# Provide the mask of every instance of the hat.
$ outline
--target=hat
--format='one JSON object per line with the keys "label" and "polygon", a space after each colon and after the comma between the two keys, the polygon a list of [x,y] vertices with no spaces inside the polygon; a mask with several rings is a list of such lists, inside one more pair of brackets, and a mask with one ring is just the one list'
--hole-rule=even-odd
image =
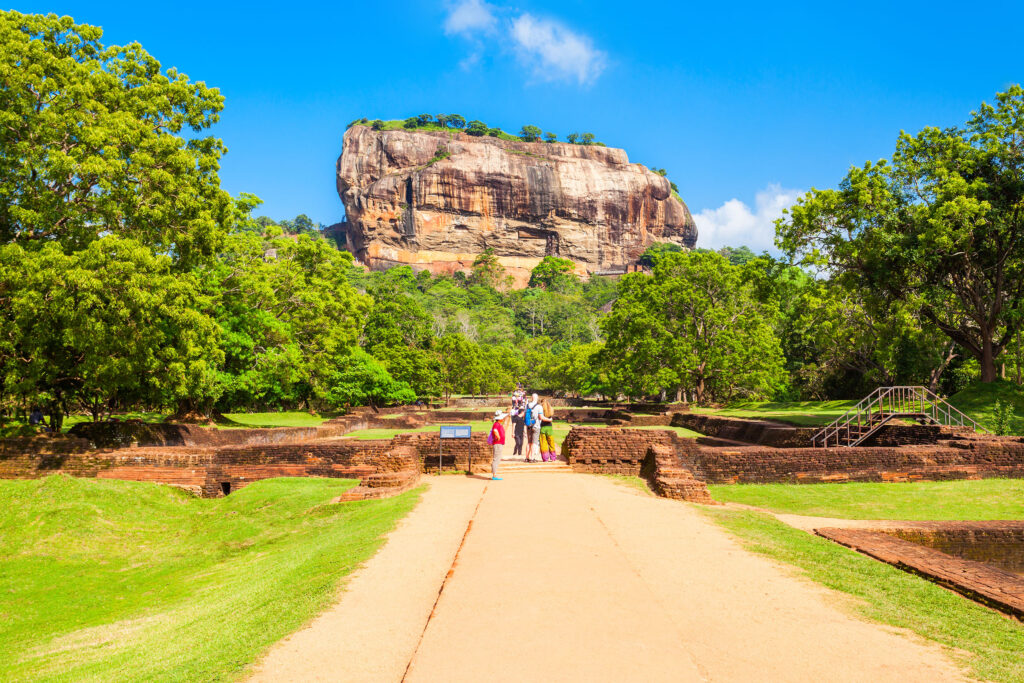
{"label": "hat", "polygon": [[495,411],[493,420],[499,420],[504,419],[507,415],[505,412],[499,409]]}

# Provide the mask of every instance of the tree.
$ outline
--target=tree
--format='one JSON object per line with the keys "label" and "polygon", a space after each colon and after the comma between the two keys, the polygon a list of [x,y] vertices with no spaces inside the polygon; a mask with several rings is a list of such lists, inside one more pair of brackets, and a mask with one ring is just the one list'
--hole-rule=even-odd
{"label": "tree", "polygon": [[757,257],[752,250],[746,246],[734,247],[726,246],[719,249],[718,253],[728,260],[733,265],[743,265]]}
{"label": "tree", "polygon": [[221,189],[216,171],[225,148],[219,139],[200,134],[218,120],[224,99],[218,90],[191,81],[173,68],[163,72],[158,61],[137,45],[104,47],[99,27],[74,24],[69,17],[30,15],[0,11],[0,242],[33,245],[57,241],[67,250],[82,249],[104,234],[114,234],[152,245],[184,269],[213,255],[221,243],[231,205],[230,196]]}
{"label": "tree", "polygon": [[546,142],[551,143],[557,142],[557,135],[552,132],[546,132],[544,135]]}
{"label": "tree", "polygon": [[588,132],[581,135],[581,143],[584,145],[590,145],[594,144],[595,136],[594,134]]}
{"label": "tree", "polygon": [[211,302],[203,297],[193,275],[172,272],[172,260],[166,256],[157,256],[136,241],[109,235],[72,254],[65,254],[55,242],[31,252],[16,244],[0,247],[0,291],[4,292],[3,318],[7,344],[3,367],[6,390],[47,404],[52,426],[58,431],[63,417],[72,407],[87,409],[97,420],[117,403],[209,407],[217,395],[216,369],[224,357],[219,347],[219,328],[209,314]]}
{"label": "tree", "polygon": [[531,125],[524,125],[519,133],[523,141],[532,142],[539,140],[542,131],[539,127]]}
{"label": "tree", "polygon": [[488,247],[474,259],[468,283],[482,285],[494,289],[506,288],[510,286],[512,278],[507,273],[496,257],[492,248]]}
{"label": "tree", "polygon": [[469,122],[466,128],[466,133],[475,136],[482,136],[486,135],[488,131],[488,126],[483,122],[478,120],[474,120]]}
{"label": "tree", "polygon": [[342,360],[332,377],[332,385],[327,394],[327,402],[336,407],[347,407],[355,405],[369,405],[375,408],[386,404],[407,404],[416,400],[416,396],[407,383],[395,380],[381,363],[357,346],[348,357]]}
{"label": "tree", "polygon": [[463,116],[456,114],[448,116],[447,125],[453,128],[460,129],[464,128],[466,124],[466,120]]}
{"label": "tree", "polygon": [[406,118],[403,122],[403,127],[406,129],[414,129],[419,127],[420,123],[417,117]]}
{"label": "tree", "polygon": [[578,144],[580,137],[580,133],[571,133],[566,136],[569,144]]}
{"label": "tree", "polygon": [[448,127],[449,115],[445,114],[437,114],[435,117],[437,124],[443,128]]}
{"label": "tree", "polygon": [[777,222],[777,242],[791,256],[801,255],[809,262],[834,272],[850,285],[888,300],[912,303],[922,315],[979,362],[982,382],[992,382],[999,376],[995,364],[1024,321],[1024,148],[1019,142],[1024,132],[1024,89],[1016,85],[997,95],[995,105],[983,104],[964,126],[945,129],[927,127],[915,136],[900,134],[892,160],[851,168],[837,190],[813,190],[802,197],[787,216]]}
{"label": "tree", "polygon": [[675,243],[669,242],[655,242],[646,249],[639,259],[641,265],[649,268],[653,268],[659,259],[668,254],[681,252],[683,250],[681,246]]}
{"label": "tree", "polygon": [[479,348],[460,334],[450,334],[441,338],[436,345],[440,383],[447,403],[452,393],[472,393],[480,387],[484,370]]}
{"label": "tree", "polygon": [[384,126],[384,121],[380,119],[375,119],[371,125],[372,130],[378,131],[383,130]]}
{"label": "tree", "polygon": [[565,291],[572,288],[578,283],[578,279],[575,275],[575,267],[572,261],[554,256],[546,256],[532,269],[528,287],[539,287],[550,290],[559,291]]}
{"label": "tree", "polygon": [[491,128],[487,130],[487,135],[493,137],[500,137],[502,133],[501,129],[497,128]]}
{"label": "tree", "polygon": [[757,301],[740,268],[729,265],[719,254],[695,251],[665,255],[655,263],[653,275],[629,274],[620,280],[620,295],[602,326],[606,341],[599,358],[610,370],[611,380],[632,396],[647,396],[670,390],[692,390],[698,404],[706,404],[711,397],[722,400],[740,396],[769,396],[783,381],[783,361],[779,342],[771,325],[779,313],[769,305]]}
{"label": "tree", "polygon": [[239,405],[274,405],[304,403],[310,408],[325,399],[337,367],[355,346],[371,302],[368,296],[358,294],[347,279],[352,255],[336,250],[325,240],[302,235],[296,240],[269,233],[265,235],[244,232],[231,235],[221,259],[208,275],[208,289],[219,298],[217,320],[224,331],[226,356],[222,373],[226,401]]}
{"label": "tree", "polygon": [[432,115],[428,114],[422,114],[415,117],[418,125],[422,127],[428,125],[433,119]]}
{"label": "tree", "polygon": [[319,235],[321,231],[321,227],[317,224],[305,214],[300,214],[294,219],[281,221],[279,224],[286,233],[293,234]]}

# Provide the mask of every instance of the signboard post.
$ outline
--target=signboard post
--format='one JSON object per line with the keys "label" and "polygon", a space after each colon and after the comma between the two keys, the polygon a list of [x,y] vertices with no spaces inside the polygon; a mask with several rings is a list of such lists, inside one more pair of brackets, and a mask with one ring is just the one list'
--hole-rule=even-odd
{"label": "signboard post", "polygon": [[[440,426],[439,451],[439,458],[438,471],[441,472],[443,460],[443,444],[446,439],[471,439],[471,426],[467,425],[456,425],[452,426]],[[468,460],[468,469],[471,473],[471,460],[472,450],[470,446],[467,458]],[[453,455],[453,467],[455,463],[455,459]]]}

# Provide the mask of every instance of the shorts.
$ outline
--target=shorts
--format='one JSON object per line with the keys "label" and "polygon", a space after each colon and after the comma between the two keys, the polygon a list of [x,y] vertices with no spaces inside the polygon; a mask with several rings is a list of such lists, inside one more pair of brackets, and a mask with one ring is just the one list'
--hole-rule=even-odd
{"label": "shorts", "polygon": [[540,427],[537,425],[529,427],[529,442],[536,446],[539,446],[540,440]]}

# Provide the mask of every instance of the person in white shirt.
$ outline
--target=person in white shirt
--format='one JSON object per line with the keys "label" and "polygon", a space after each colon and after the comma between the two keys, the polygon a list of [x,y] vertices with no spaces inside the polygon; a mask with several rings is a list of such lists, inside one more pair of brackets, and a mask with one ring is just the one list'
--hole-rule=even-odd
{"label": "person in white shirt", "polygon": [[541,420],[543,417],[543,408],[538,400],[538,396],[535,392],[531,397],[531,401],[527,404],[526,409],[531,415],[526,419],[530,423],[528,426],[528,437],[527,462],[531,462],[535,459],[540,461],[540,436]]}

